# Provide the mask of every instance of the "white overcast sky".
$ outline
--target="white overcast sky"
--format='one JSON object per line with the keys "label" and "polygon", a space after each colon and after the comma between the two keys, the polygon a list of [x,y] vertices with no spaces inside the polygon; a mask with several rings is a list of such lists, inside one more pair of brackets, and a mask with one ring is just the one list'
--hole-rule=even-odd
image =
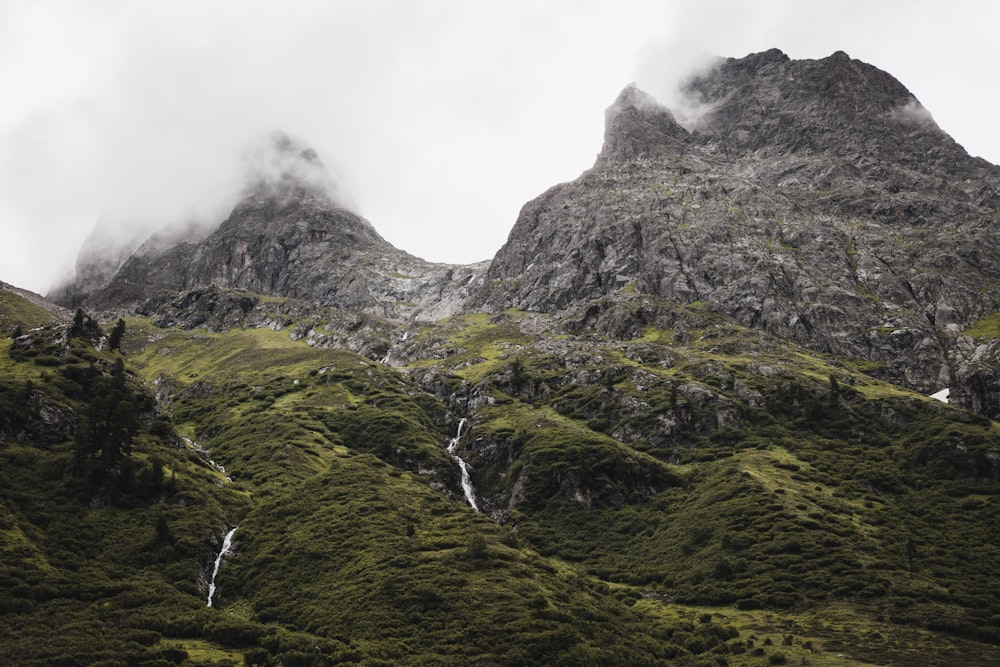
{"label": "white overcast sky", "polygon": [[572,179],[591,166],[603,140],[603,111],[632,80],[668,104],[673,83],[707,55],[739,57],[776,46],[793,58],[823,58],[838,49],[890,72],[912,91],[946,131],[973,154],[1000,163],[1000,135],[997,131],[1000,2],[964,1],[642,0],[449,0],[263,1],[0,0],[0,280],[43,293],[71,274],[78,248],[97,222],[154,225],[194,218],[222,221],[231,203],[243,150],[277,128],[314,147],[335,173],[351,205],[394,245],[431,261],[467,263],[490,258],[505,240],[522,204],[554,184]]}

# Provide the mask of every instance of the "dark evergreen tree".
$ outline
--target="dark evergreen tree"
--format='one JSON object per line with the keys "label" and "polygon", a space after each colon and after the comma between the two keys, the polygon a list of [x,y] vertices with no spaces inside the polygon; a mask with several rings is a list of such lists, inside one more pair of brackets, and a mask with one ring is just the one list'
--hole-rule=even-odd
{"label": "dark evergreen tree", "polygon": [[124,319],[118,319],[109,336],[108,345],[110,350],[121,352],[120,347],[123,335],[124,335],[126,325]]}
{"label": "dark evergreen tree", "polygon": [[170,529],[169,524],[166,518],[163,514],[157,516],[154,531],[155,529],[155,544],[166,545],[172,544],[176,541]]}
{"label": "dark evergreen tree", "polygon": [[40,407],[39,402],[35,400],[35,386],[31,380],[26,380],[23,386],[19,390],[12,384],[0,385],[0,433],[13,434],[25,428],[38,418]]}
{"label": "dark evergreen tree", "polygon": [[84,328],[85,313],[82,308],[78,308],[75,313],[73,321],[69,333],[70,337],[79,337],[83,334]]}
{"label": "dark evergreen tree", "polygon": [[80,420],[75,439],[75,452],[78,467],[83,474],[96,471],[109,473],[117,467],[124,457],[131,453],[132,441],[139,428],[138,407],[125,382],[124,362],[119,358],[116,362],[112,377],[102,376],[94,383],[88,408]]}
{"label": "dark evergreen tree", "polygon": [[82,308],[78,308],[75,313],[73,321],[69,331],[69,336],[75,338],[87,340],[96,340],[101,334],[101,330],[99,324],[91,317],[84,312]]}

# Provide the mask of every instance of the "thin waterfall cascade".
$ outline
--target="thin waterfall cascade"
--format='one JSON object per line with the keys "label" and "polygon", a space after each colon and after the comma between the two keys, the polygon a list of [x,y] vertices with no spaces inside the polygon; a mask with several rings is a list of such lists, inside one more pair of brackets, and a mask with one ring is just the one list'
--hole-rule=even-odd
{"label": "thin waterfall cascade", "polygon": [[[385,364],[389,364],[391,358],[392,352],[392,347],[390,347],[380,361],[380,363]],[[408,339],[408,335],[409,331],[404,331],[400,339],[400,342],[404,342]]]}
{"label": "thin waterfall cascade", "polygon": [[204,460],[214,469],[218,472],[222,474],[227,482],[232,482],[231,477],[227,475],[225,467],[210,458],[209,451],[194,441],[186,437],[182,436],[182,439]]}
{"label": "thin waterfall cascade", "polygon": [[213,598],[216,591],[216,579],[223,563],[231,550],[233,538],[237,528],[235,527],[225,534],[219,553],[214,561],[213,570],[209,581],[207,599],[207,606],[211,607],[213,603]]}
{"label": "thin waterfall cascade", "polygon": [[467,420],[463,417],[459,423],[455,437],[451,439],[446,451],[459,465],[461,473],[461,483],[466,501],[475,511],[479,511],[476,501],[474,489],[469,471],[468,465],[461,457],[456,454],[456,449],[461,437],[464,426]]}

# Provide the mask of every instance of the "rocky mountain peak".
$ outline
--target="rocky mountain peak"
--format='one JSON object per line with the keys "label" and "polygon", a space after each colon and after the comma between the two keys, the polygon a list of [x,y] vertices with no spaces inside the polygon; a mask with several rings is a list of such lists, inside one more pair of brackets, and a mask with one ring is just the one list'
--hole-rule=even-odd
{"label": "rocky mountain peak", "polygon": [[624,89],[605,113],[605,135],[602,153],[606,158],[627,160],[646,155],[653,151],[667,151],[688,139],[688,133],[677,121],[672,112],[653,97],[640,89],[633,83]]}
{"label": "rocky mountain peak", "polygon": [[243,180],[245,184],[238,208],[262,208],[272,210],[283,208],[291,204],[315,203],[342,206],[335,179],[314,149],[280,131],[276,131],[269,137],[246,152],[243,157]]}
{"label": "rocky mountain peak", "polygon": [[335,180],[314,149],[309,148],[281,133],[275,133],[270,140],[245,155],[245,186],[242,197],[214,236],[218,238],[247,238],[264,235],[283,237],[296,237],[302,232],[306,241],[337,239],[340,248],[390,247],[368,221],[350,211],[339,198]]}
{"label": "rocky mountain peak", "polygon": [[456,312],[468,294],[468,285],[482,270],[483,266],[461,267],[426,262],[390,245],[369,222],[346,207],[338,193],[335,181],[315,150],[279,131],[245,154],[245,189],[227,218],[213,229],[192,230],[179,224],[134,243],[112,257],[107,252],[98,257],[85,246],[75,283],[52,295],[60,304],[110,309],[141,307],[147,311],[179,292],[246,290],[259,294],[300,299],[320,305],[368,312],[388,317],[443,317]]}
{"label": "rocky mountain peak", "polygon": [[681,124],[672,112],[633,84],[625,88],[607,111],[603,160],[622,161],[678,150],[681,143],[695,141],[731,155],[827,153],[838,158],[857,159],[875,153],[885,160],[918,165],[929,157],[950,163],[965,152],[937,126],[930,114],[904,85],[887,73],[838,51],[826,58],[815,60],[792,60],[778,48],[740,58],[720,59],[684,83],[681,90],[686,113]]}
{"label": "rocky mountain peak", "polygon": [[[915,161],[932,145],[951,153],[959,147],[935,125],[929,114],[910,91],[891,75],[871,65],[851,58],[843,50],[819,60],[791,60],[777,49],[739,59],[727,58],[686,83],[682,91],[705,110],[694,129],[695,134],[717,141],[730,153],[777,152],[793,151],[806,153],[829,152],[843,156],[871,152],[873,148],[893,160]],[[925,134],[921,141],[915,141],[914,133]]]}
{"label": "rocky mountain peak", "polygon": [[1000,285],[1000,255],[991,231],[1000,217],[1000,169],[968,154],[935,124],[916,98],[891,75],[840,52],[819,60],[792,60],[777,49],[720,61],[686,84],[687,102],[702,113],[688,132],[671,113],[633,85],[625,89],[608,111],[605,146],[594,167],[574,182],[558,185],[524,206],[511,234],[489,268],[481,295],[483,305],[552,312],[592,300],[647,294],[683,303],[701,302],[740,321],[823,351],[886,362],[890,379],[927,391],[953,381],[964,363],[955,340],[962,327],[1000,308],[993,285]]}

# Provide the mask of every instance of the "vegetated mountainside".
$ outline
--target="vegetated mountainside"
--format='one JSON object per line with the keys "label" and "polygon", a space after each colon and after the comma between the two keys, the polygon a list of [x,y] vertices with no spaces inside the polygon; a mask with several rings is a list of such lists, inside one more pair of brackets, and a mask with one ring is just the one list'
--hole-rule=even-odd
{"label": "vegetated mountainside", "polygon": [[69,311],[50,302],[40,295],[34,293],[0,281],[0,330],[10,332],[17,327],[33,327],[54,321],[69,321],[71,315]]}
{"label": "vegetated mountainside", "polygon": [[[316,346],[297,335],[314,314],[259,327],[156,326],[150,317],[128,318],[119,356],[90,321],[39,328],[4,343],[2,475],[4,573],[1,649],[20,664],[223,664],[227,660],[249,664],[768,664],[834,660],[840,664],[988,664],[999,660],[996,522],[1000,431],[993,421],[866,376],[866,364],[822,356],[748,329],[702,305],[682,306],[649,296],[622,295],[553,316],[518,312],[467,315],[409,327],[388,352],[391,366],[341,348]],[[109,467],[97,451],[85,475],[75,465],[86,422],[136,414],[131,449]],[[233,552],[220,568],[213,608],[205,608],[207,578],[225,532],[237,525]],[[479,514],[464,501],[459,464],[445,449],[465,418],[456,452],[468,465]],[[294,311],[292,302],[258,298],[247,319]],[[634,333],[607,333],[638,316],[648,323]],[[234,293],[213,301],[222,309],[252,295]]]}
{"label": "vegetated mountainside", "polygon": [[[706,109],[690,132],[641,92],[629,88],[610,111],[605,148],[593,170],[529,203],[484,280],[481,267],[454,268],[449,279],[398,270],[404,260],[363,221],[336,207],[308,151],[288,150],[222,226],[198,241],[143,245],[119,268],[60,299],[107,312],[106,337],[86,312],[54,325],[17,295],[0,292],[0,320],[13,335],[0,349],[2,542],[3,564],[0,652],[22,664],[475,664],[858,664],[901,665],[1000,664],[1000,551],[993,534],[1000,514],[1000,426],[989,419],[998,317],[987,289],[993,277],[990,192],[997,168],[970,158],[935,127],[892,77],[838,54],[821,61],[794,61],[772,52],[724,62],[691,84]],[[212,608],[206,608],[207,583],[224,534],[237,525],[232,552],[219,569]],[[878,209],[905,204],[926,208],[924,223]],[[944,385],[975,410],[924,396]],[[935,200],[927,183],[949,163],[954,167]],[[54,622],[61,641],[45,645]]]}
{"label": "vegetated mountainside", "polygon": [[45,321],[19,293],[0,291],[0,316],[17,334],[0,342],[0,624],[0,654],[6,664],[142,664],[141,658],[171,657],[171,647],[159,645],[157,629],[179,614],[197,613],[205,602],[199,583],[216,547],[212,540],[246,504],[246,495],[214,483],[221,476],[177,436],[166,417],[156,413],[155,400],[142,381],[124,367],[120,356],[93,347],[99,336],[97,323],[85,318],[74,324]]}
{"label": "vegetated mountainside", "polygon": [[996,233],[1000,211],[1000,168],[969,155],[938,127],[916,98],[890,75],[839,52],[823,60],[793,60],[776,50],[724,61],[687,83],[686,92],[701,114],[685,129],[670,111],[631,85],[608,110],[605,145],[594,167],[574,182],[556,186],[525,206],[506,243],[491,264],[480,300],[485,305],[551,311],[626,288],[687,303],[703,301],[750,327],[757,327],[820,351],[885,363],[881,377],[929,393],[950,386],[954,401],[997,417],[996,348],[977,348],[961,337],[963,329],[998,310],[1000,262]]}
{"label": "vegetated mountainside", "polygon": [[[212,332],[156,328],[146,319],[130,319],[122,348],[130,360],[128,368],[95,321],[82,314],[71,324],[49,324],[0,342],[0,552],[0,656],[17,665],[327,664],[656,664],[677,656],[693,664],[714,664],[694,656],[740,636],[730,623],[689,621],[635,606],[635,591],[615,590],[531,549],[513,531],[472,512],[453,492],[460,471],[443,446],[454,423],[445,405],[388,367],[346,351],[319,349],[268,328]],[[0,309],[10,319],[25,305],[5,292]],[[233,529],[233,552],[216,568],[224,536]]]}

